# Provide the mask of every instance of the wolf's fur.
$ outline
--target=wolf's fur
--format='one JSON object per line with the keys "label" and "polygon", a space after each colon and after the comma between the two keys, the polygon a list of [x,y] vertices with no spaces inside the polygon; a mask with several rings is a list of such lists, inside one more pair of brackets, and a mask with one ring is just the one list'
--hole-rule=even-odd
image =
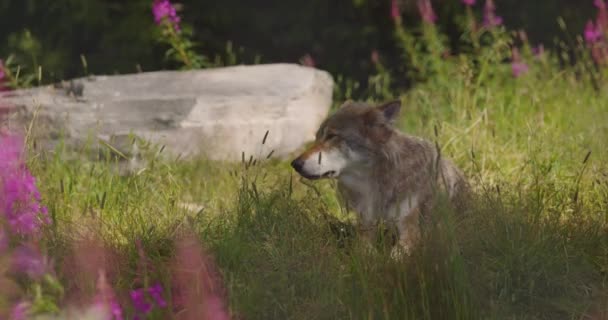
{"label": "wolf's fur", "polygon": [[315,144],[292,162],[292,166],[304,177],[309,179],[334,178],[338,180],[339,191],[349,207],[359,214],[360,228],[366,238],[370,238],[375,234],[377,222],[383,221],[396,226],[399,234],[399,242],[407,252],[415,245],[419,237],[419,219],[429,214],[438,195],[443,192],[452,203],[457,203],[468,186],[460,170],[450,161],[441,157],[436,147],[429,141],[401,133],[392,126],[401,106],[399,101],[392,101],[375,107],[362,103],[347,101],[340,109],[324,121],[317,132]]}

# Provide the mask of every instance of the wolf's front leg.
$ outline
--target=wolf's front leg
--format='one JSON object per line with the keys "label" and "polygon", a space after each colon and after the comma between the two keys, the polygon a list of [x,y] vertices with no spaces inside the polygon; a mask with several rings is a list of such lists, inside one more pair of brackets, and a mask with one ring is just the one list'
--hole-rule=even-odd
{"label": "wolf's front leg", "polygon": [[409,213],[400,217],[397,224],[399,235],[399,244],[392,248],[391,255],[395,258],[400,258],[404,252],[408,256],[420,240],[420,210],[417,208],[412,208]]}
{"label": "wolf's front leg", "polygon": [[373,215],[368,212],[364,212],[359,214],[359,224],[358,228],[359,234],[364,245],[366,249],[370,251],[374,251],[375,247],[376,233],[378,228],[376,222],[373,217]]}
{"label": "wolf's front leg", "polygon": [[361,238],[363,246],[368,250],[372,251],[375,250],[374,244],[375,242],[376,231],[377,227],[375,225],[371,224],[360,224],[359,229],[359,234]]}

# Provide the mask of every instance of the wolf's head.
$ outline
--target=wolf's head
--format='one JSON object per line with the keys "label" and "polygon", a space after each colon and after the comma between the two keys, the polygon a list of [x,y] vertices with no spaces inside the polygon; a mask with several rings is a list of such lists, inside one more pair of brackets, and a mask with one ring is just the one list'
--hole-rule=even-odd
{"label": "wolf's head", "polygon": [[291,163],[292,167],[302,176],[309,179],[334,178],[350,170],[355,170],[370,163],[395,131],[392,125],[401,107],[399,100],[389,102],[376,106],[349,101],[345,102],[337,111],[323,122],[317,132],[314,145],[302,154]]}

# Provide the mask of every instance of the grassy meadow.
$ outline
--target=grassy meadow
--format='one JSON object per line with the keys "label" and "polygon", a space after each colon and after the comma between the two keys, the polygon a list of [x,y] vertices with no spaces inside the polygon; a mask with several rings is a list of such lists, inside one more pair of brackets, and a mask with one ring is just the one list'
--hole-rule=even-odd
{"label": "grassy meadow", "polygon": [[[289,166],[289,160],[259,159],[234,164],[200,159],[174,159],[161,156],[162,145],[147,148],[141,167],[127,175],[115,171],[117,159],[108,156],[97,162],[69,156],[71,152],[61,147],[50,153],[31,152],[27,162],[35,177],[52,222],[43,232],[41,243],[54,265],[61,290],[43,285],[33,295],[60,304],[71,299],[70,286],[94,289],[94,281],[78,279],[78,272],[63,266],[70,260],[73,245],[93,234],[116,257],[105,262],[113,270],[108,276],[129,320],[133,312],[127,292],[158,281],[166,288],[172,288],[171,264],[176,254],[175,239],[185,232],[193,232],[216,263],[224,286],[227,302],[233,319],[608,319],[608,88],[603,69],[581,48],[574,53],[578,63],[566,64],[558,52],[533,53],[530,44],[518,42],[518,58],[526,62],[526,72],[514,72],[511,60],[516,38],[501,27],[463,36],[463,52],[445,58],[441,34],[428,22],[411,34],[396,24],[396,39],[404,52],[404,62],[421,80],[407,91],[395,88],[392,76],[396,71],[377,62],[377,70],[364,90],[336,75],[335,106],[348,98],[375,102],[398,97],[404,102],[398,126],[402,130],[437,142],[445,156],[454,160],[464,171],[474,190],[472,206],[458,216],[446,209],[437,209],[443,224],[425,229],[423,245],[401,261],[391,259],[387,241],[379,241],[376,252],[366,250],[353,228],[357,218],[340,204],[333,181],[303,181]],[[169,307],[152,311],[148,319],[175,319]],[[171,292],[163,292],[171,305]]]}
{"label": "grassy meadow", "polygon": [[[608,101],[606,95],[569,72],[535,70],[517,79],[505,77],[476,81],[464,61],[444,77],[399,94],[404,103],[399,128],[438,142],[444,152],[464,170],[475,190],[475,205],[458,220],[442,214],[447,222],[442,229],[432,228],[425,233],[424,245],[403,261],[393,261],[381,245],[375,254],[364,250],[350,226],[355,219],[340,206],[332,181],[306,182],[298,178],[286,161],[270,160],[232,164],[203,160],[163,160],[152,152],[144,168],[125,177],[117,174],[111,161],[92,162],[62,159],[62,151],[31,158],[31,164],[54,222],[44,238],[50,254],[60,259],[64,250],[84,233],[95,233],[124,256],[114,282],[117,291],[130,289],[137,274],[138,251],[134,243],[140,241],[153,266],[145,276],[169,282],[165,264],[173,254],[172,239],[185,227],[194,230],[215,258],[224,280],[232,313],[245,319],[603,319],[600,313],[608,311]],[[196,203],[202,208],[188,211],[181,203]],[[502,64],[487,68],[506,68]]]}

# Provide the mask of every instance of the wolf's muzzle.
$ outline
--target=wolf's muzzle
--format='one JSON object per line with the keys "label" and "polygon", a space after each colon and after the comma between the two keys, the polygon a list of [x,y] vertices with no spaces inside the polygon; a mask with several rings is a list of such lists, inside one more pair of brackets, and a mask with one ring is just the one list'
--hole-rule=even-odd
{"label": "wolf's muzzle", "polygon": [[291,162],[291,166],[299,173],[301,173],[302,167],[303,169],[304,162],[305,161],[300,158],[297,158]]}
{"label": "wolf's muzzle", "polygon": [[321,176],[308,174],[303,168],[305,163],[305,159],[304,161],[301,157],[297,158],[291,162],[291,165],[298,174],[307,179],[314,180],[321,178]]}

